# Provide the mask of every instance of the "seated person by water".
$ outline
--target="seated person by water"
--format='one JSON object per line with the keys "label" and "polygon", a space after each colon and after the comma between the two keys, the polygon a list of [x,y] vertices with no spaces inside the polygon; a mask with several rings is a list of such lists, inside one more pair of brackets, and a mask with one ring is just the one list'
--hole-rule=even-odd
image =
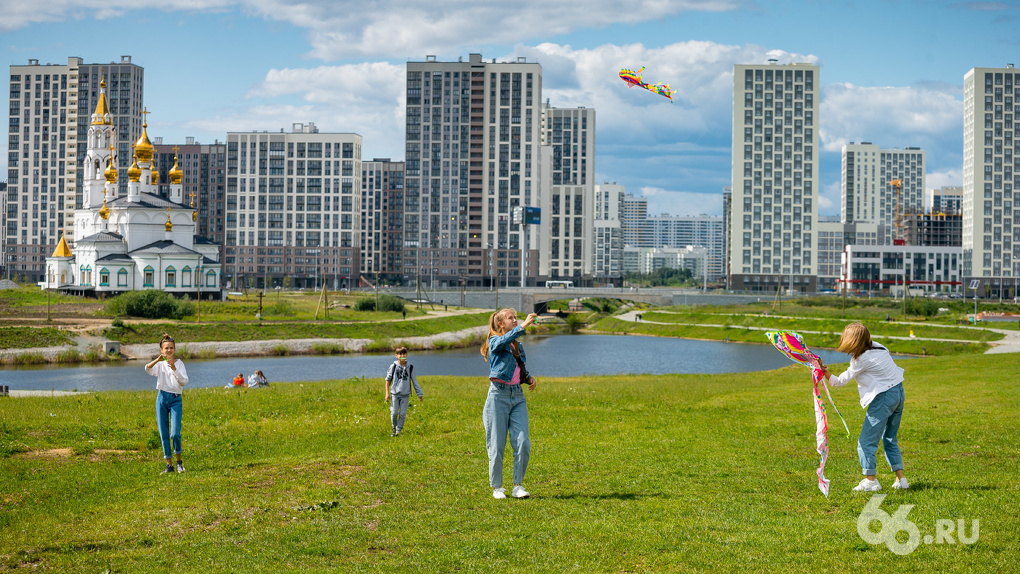
{"label": "seated person by water", "polygon": [[247,386],[250,388],[270,386],[269,385],[268,381],[261,370],[256,370],[248,379]]}
{"label": "seated person by water", "polygon": [[239,372],[233,379],[231,384],[226,385],[226,388],[239,387],[243,387],[245,384],[245,379],[243,373]]}

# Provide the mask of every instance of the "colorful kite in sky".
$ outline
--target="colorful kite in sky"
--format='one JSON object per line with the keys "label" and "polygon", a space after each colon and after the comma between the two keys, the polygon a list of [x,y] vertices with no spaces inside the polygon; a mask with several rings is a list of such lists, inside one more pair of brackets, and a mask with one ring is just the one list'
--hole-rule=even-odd
{"label": "colorful kite in sky", "polygon": [[819,389],[819,380],[825,389],[830,403],[843,422],[849,437],[849,431],[845,421],[832,401],[821,366],[821,362],[818,356],[811,352],[804,343],[802,336],[796,333],[783,331],[766,332],[767,337],[778,350],[795,362],[806,366],[812,369],[814,404],[816,419],[816,449],[820,456],[820,464],[816,472],[818,479],[818,487],[827,498],[829,491],[829,480],[824,477],[824,469],[828,454],[828,425],[826,413]]}
{"label": "colorful kite in sky", "polygon": [[619,75],[621,79],[627,83],[629,88],[637,86],[668,98],[672,102],[672,96],[677,90],[672,89],[669,84],[664,82],[656,84],[648,84],[641,79],[641,74],[645,67],[642,67],[636,71],[625,69],[621,69]]}

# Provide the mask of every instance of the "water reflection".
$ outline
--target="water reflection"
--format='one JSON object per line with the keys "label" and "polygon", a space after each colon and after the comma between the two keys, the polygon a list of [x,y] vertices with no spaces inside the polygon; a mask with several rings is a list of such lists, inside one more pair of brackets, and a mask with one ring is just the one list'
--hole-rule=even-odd
{"label": "water reflection", "polygon": [[[614,335],[561,335],[547,337],[529,336],[525,339],[529,369],[538,376],[577,376],[581,375],[749,372],[777,369],[792,363],[768,344],[761,345],[651,337]],[[361,355],[229,358],[203,361],[190,359],[186,363],[192,387],[216,387],[226,385],[239,371],[247,375],[260,368],[271,382],[315,381],[361,377],[381,379],[393,358],[393,354],[366,354]],[[0,370],[0,378],[14,390],[76,390],[80,391],[154,389],[155,379],[144,373],[142,360],[122,364],[72,367],[32,366]],[[487,365],[476,348],[443,351],[412,351],[410,358],[417,376],[447,375],[487,377]],[[848,362],[845,354],[822,350],[818,353],[826,363]]]}

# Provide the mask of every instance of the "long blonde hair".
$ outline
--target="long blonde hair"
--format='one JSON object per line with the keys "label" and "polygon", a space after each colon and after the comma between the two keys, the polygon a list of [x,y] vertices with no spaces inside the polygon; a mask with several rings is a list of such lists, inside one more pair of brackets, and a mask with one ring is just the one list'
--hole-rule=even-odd
{"label": "long blonde hair", "polygon": [[848,325],[842,333],[837,351],[848,354],[854,359],[858,359],[865,351],[875,348],[868,329],[863,323],[856,322]]}
{"label": "long blonde hair", "polygon": [[504,331],[502,323],[505,317],[516,316],[516,310],[509,308],[505,308],[496,311],[490,315],[489,322],[489,331],[480,349],[481,354],[486,361],[488,361],[489,344],[488,342],[491,337],[503,335]]}

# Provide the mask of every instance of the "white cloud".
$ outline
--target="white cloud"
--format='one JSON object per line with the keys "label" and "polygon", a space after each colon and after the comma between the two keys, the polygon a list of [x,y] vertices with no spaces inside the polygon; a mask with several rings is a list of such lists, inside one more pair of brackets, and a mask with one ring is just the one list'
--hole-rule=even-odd
{"label": "white cloud", "polygon": [[962,127],[963,107],[961,88],[954,86],[862,87],[844,83],[824,85],[820,111],[821,139],[824,150],[838,152],[844,144],[853,141],[870,141],[884,148],[915,146],[930,149],[943,142],[949,134],[962,145]]}
{"label": "white cloud", "polygon": [[929,189],[939,189],[946,186],[953,187],[962,187],[963,181],[962,167],[960,168],[941,171],[929,171],[926,175],[926,187]]}
{"label": "white cloud", "polygon": [[107,18],[145,10],[205,12],[236,10],[307,29],[312,56],[328,61],[356,56],[403,58],[412,55],[454,53],[484,45],[511,44],[519,41],[567,33],[584,28],[602,28],[615,24],[630,24],[661,19],[689,11],[710,12],[733,11],[751,2],[747,0],[562,0],[555,2],[540,0],[520,0],[516,2],[480,2],[469,0],[437,0],[424,5],[418,0],[377,0],[368,5],[328,0],[170,0],[157,5],[141,0],[41,0],[33,3],[20,0],[0,0],[0,29],[13,30],[35,23],[82,19],[88,17]]}
{"label": "white cloud", "polygon": [[723,197],[721,191],[717,194],[677,191],[651,187],[642,187],[639,194],[648,200],[648,216],[654,216],[665,214],[679,216],[722,215],[723,207]]}
{"label": "white cloud", "polygon": [[245,97],[252,105],[239,107],[226,114],[184,122],[184,128],[203,133],[220,133],[251,130],[266,131],[290,130],[293,122],[314,123],[321,132],[357,133],[363,136],[364,158],[388,156],[399,161],[404,156],[404,67],[385,63],[375,62],[361,64],[297,69],[291,68],[270,70],[258,85],[249,90]]}

